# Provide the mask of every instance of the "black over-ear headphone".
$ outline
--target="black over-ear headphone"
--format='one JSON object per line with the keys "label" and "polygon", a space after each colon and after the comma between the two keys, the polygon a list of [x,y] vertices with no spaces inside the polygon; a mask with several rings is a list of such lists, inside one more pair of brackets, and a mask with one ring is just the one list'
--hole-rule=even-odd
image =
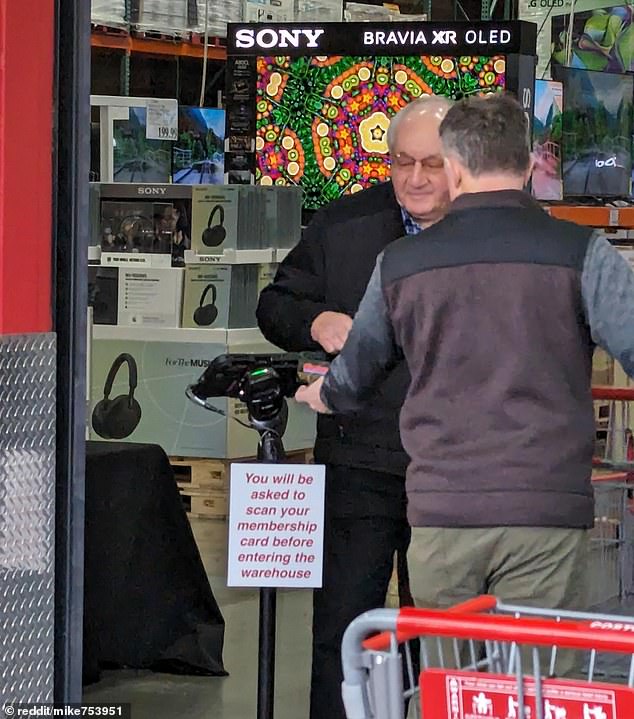
{"label": "black over-ear headphone", "polygon": [[[207,228],[203,231],[202,240],[205,247],[216,247],[222,244],[226,237],[226,230],[224,227],[224,206],[216,204],[212,209],[209,216]],[[219,223],[212,226],[213,219],[217,212],[219,216]]]}
{"label": "black over-ear headphone", "polygon": [[[122,353],[114,361],[108,373],[104,388],[104,397],[94,408],[92,418],[92,425],[95,432],[100,436],[106,439],[122,439],[129,436],[135,429],[139,423],[142,414],[140,405],[134,397],[134,392],[137,386],[137,367],[136,362],[130,354]],[[129,378],[129,391],[127,395],[122,394],[111,400],[110,395],[116,374],[124,363],[128,364]]]}
{"label": "black over-ear headphone", "polygon": [[[201,296],[199,306],[195,311],[193,317],[195,323],[200,326],[208,326],[213,324],[218,315],[218,309],[215,305],[217,297],[217,291],[215,285],[210,283],[205,288]],[[211,289],[212,299],[211,304],[204,305],[207,294]]]}

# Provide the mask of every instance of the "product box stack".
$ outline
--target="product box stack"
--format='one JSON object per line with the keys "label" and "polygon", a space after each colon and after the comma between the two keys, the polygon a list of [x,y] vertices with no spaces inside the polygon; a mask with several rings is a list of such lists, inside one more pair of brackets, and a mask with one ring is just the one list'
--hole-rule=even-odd
{"label": "product box stack", "polygon": [[126,0],[91,0],[91,22],[96,25],[117,28],[126,28],[128,24],[128,20],[126,14]]}
{"label": "product box stack", "polygon": [[217,0],[197,0],[197,21],[196,32],[202,35],[206,32],[211,37],[219,37],[224,38],[227,34],[227,23],[242,22],[243,6],[243,0],[223,0],[220,2]]}
{"label": "product box stack", "polygon": [[[139,185],[118,183],[91,185],[91,205],[93,231],[89,271],[89,299],[93,315],[90,378],[89,438],[158,444],[171,456],[191,467],[198,459],[226,463],[232,459],[256,456],[258,434],[233,420],[246,421],[242,404],[223,398],[209,401],[217,411],[208,411],[191,402],[185,395],[186,387],[198,379],[211,359],[226,353],[280,353],[279,349],[265,341],[257,327],[255,314],[259,293],[273,279],[278,261],[300,238],[301,192],[297,188],[211,185]],[[285,448],[291,452],[312,447],[314,436],[313,413],[291,401]],[[94,411],[101,400],[132,397],[140,407],[133,418],[126,411],[126,401],[109,403],[113,416],[105,419]],[[212,514],[222,504],[208,498],[207,508]]]}
{"label": "product box stack", "polygon": [[187,34],[196,20],[195,16],[188,7],[189,3],[184,0],[132,0],[131,23],[135,29],[142,31],[157,32],[167,35],[180,36]]}

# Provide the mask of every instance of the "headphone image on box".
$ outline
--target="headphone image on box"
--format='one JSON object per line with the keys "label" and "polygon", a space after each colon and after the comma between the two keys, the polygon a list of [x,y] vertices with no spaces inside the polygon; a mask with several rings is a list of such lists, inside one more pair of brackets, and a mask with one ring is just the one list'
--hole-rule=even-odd
{"label": "headphone image on box", "polygon": [[[193,317],[195,323],[199,326],[211,326],[218,316],[218,309],[215,304],[217,299],[217,291],[215,285],[210,283],[205,288],[201,296],[199,306],[195,311]],[[207,295],[210,290],[212,297],[211,304],[204,304]]]}
{"label": "headphone image on box", "polygon": [[[137,364],[133,357],[126,353],[122,353],[114,361],[108,373],[104,388],[104,398],[98,402],[93,411],[92,424],[94,431],[101,437],[105,439],[122,439],[129,436],[135,429],[140,421],[142,413],[140,405],[134,397],[134,392],[137,386]],[[117,372],[124,363],[128,364],[129,380],[129,391],[127,395],[123,394],[113,399],[109,398]]]}
{"label": "headphone image on box", "polygon": [[[226,230],[224,226],[224,206],[216,204],[212,209],[209,216],[207,228],[203,231],[202,238],[203,245],[207,247],[217,247],[223,243],[226,237]],[[212,225],[216,212],[219,216],[219,222],[212,226]]]}

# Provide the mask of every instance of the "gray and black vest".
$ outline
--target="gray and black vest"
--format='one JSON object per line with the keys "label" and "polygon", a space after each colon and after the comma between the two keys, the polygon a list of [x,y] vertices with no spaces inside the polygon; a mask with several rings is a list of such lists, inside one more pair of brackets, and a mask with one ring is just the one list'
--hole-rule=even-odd
{"label": "gray and black vest", "polygon": [[581,292],[581,275],[592,230],[550,218],[526,193],[506,191],[459,196],[445,219],[421,235],[405,238],[387,248],[382,265],[383,290],[398,342],[407,358],[412,381],[400,418],[402,442],[411,459],[407,480],[410,520],[413,526],[471,527],[516,526],[584,528],[593,525],[593,497],[590,479],[594,437],[594,417],[591,390],[592,343]]}

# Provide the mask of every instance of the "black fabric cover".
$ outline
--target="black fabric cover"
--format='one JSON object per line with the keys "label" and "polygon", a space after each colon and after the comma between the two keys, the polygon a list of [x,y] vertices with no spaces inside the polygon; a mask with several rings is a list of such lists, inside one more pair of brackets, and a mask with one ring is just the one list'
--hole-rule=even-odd
{"label": "black fabric cover", "polygon": [[159,446],[122,443],[88,442],[86,464],[84,643],[84,684],[97,681],[102,668],[124,667],[180,674],[226,676],[223,664],[224,619],[213,595],[166,455]]}

